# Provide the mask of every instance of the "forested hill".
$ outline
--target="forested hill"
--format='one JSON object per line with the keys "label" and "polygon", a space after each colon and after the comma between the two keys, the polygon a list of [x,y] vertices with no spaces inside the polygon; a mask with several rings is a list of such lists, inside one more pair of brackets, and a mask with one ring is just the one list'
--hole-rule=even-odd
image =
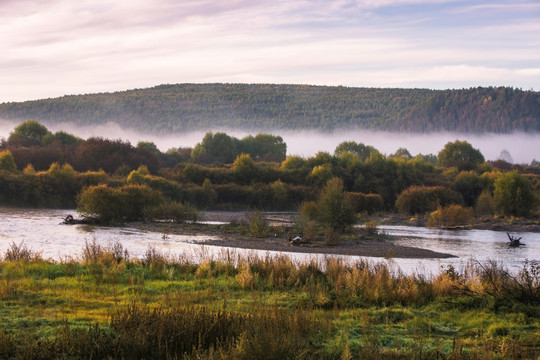
{"label": "forested hill", "polygon": [[416,132],[448,131],[505,133],[515,131],[540,131],[540,93],[504,87],[475,88],[458,90],[394,89],[336,87],[297,85],[245,84],[177,84],[118,92],[71,96],[26,102],[0,104],[0,119],[19,120],[33,119],[48,124],[67,122],[83,125],[117,122],[122,126],[153,133],[167,133],[194,130],[233,129],[259,130],[288,129],[317,129],[325,131],[339,129],[371,129]]}

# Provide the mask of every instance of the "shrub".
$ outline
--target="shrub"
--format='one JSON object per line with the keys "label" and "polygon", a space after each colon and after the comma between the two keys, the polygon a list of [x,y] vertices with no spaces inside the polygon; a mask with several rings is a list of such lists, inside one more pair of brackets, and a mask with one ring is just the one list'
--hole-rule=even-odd
{"label": "shrub", "polygon": [[255,163],[252,159],[250,155],[244,153],[237,156],[234,162],[233,166],[233,170],[235,173],[237,182],[243,184],[248,184],[256,179],[257,171],[257,167]]}
{"label": "shrub", "polygon": [[20,261],[27,262],[41,259],[40,253],[37,253],[28,248],[22,241],[19,245],[13,242],[7,250],[4,256],[4,261],[9,261],[13,262]]}
{"label": "shrub", "polygon": [[287,207],[288,193],[287,187],[285,185],[281,180],[277,180],[270,185],[271,191],[272,193],[273,207],[277,209],[283,209]]}
{"label": "shrub", "polygon": [[316,184],[324,184],[329,180],[332,178],[332,168],[331,164],[321,164],[323,165],[318,165],[314,166],[310,174],[310,176]]}
{"label": "shrub", "polygon": [[139,220],[143,218],[145,209],[157,206],[162,203],[163,199],[160,193],[144,185],[128,185],[118,188],[112,188],[106,185],[91,186],[79,193],[77,210],[84,215],[97,217],[101,222],[117,222],[123,220]]}
{"label": "shrub", "polygon": [[248,225],[250,234],[254,237],[259,238],[265,237],[268,232],[268,226],[266,221],[262,213],[258,212],[253,212],[247,216],[248,220]]}
{"label": "shrub", "polygon": [[478,198],[475,207],[475,213],[478,215],[492,215],[494,211],[494,202],[493,197],[490,193],[489,190],[484,190]]}
{"label": "shrub", "polygon": [[462,204],[463,200],[460,194],[447,188],[440,186],[431,187],[421,186],[412,186],[403,191],[398,197],[396,201],[396,207],[401,213],[416,214],[422,214],[427,212],[436,210],[440,206],[445,206],[451,204]]}
{"label": "shrub", "polygon": [[315,220],[328,230],[327,233],[332,233],[342,231],[348,226],[354,223],[355,219],[353,206],[351,206],[349,198],[345,196],[343,189],[343,183],[341,179],[337,178],[332,178],[326,185],[321,192],[317,201],[310,201],[302,203],[300,210],[301,217],[311,220]]}
{"label": "shrub", "polygon": [[459,174],[456,178],[453,185],[453,189],[461,194],[463,197],[465,205],[469,207],[473,207],[481,193],[487,186],[487,180],[479,175],[472,171],[464,171]]}
{"label": "shrub", "polygon": [[5,151],[0,151],[0,170],[9,171],[9,172],[13,172],[17,170],[17,167],[12,153],[8,150],[3,150]]}
{"label": "shrub", "polygon": [[318,209],[317,210],[318,213],[317,218],[321,223],[335,231],[343,231],[348,226],[355,222],[355,218],[353,209],[348,200],[346,199],[343,187],[343,181],[338,178],[334,178],[329,180],[321,193],[317,202]]}
{"label": "shrub", "polygon": [[150,174],[147,166],[142,165],[136,170],[131,171],[127,178],[127,182],[129,183],[138,184],[143,184],[144,177]]}
{"label": "shrub", "polygon": [[153,207],[149,207],[144,210],[144,218],[150,220],[171,220],[175,222],[192,221],[196,221],[198,218],[198,213],[197,209],[193,206],[189,204],[183,204],[179,202],[163,202]]}
{"label": "shrub", "polygon": [[471,223],[473,212],[472,208],[464,208],[463,206],[455,204],[451,204],[443,208],[440,208],[435,211],[431,213],[427,223],[428,226],[433,227],[439,226],[444,227],[453,227],[467,225]]}
{"label": "shrub", "polygon": [[356,213],[367,213],[370,215],[377,212],[382,211],[384,207],[384,201],[381,195],[377,194],[365,194],[358,192],[348,192],[346,195]]}
{"label": "shrub", "polygon": [[290,155],[281,163],[281,167],[279,167],[283,170],[293,170],[300,169],[306,165],[306,160],[303,158],[299,156]]}
{"label": "shrub", "polygon": [[368,235],[372,236],[374,235],[378,235],[378,227],[376,222],[372,220],[368,221],[367,220],[364,224],[364,232]]}
{"label": "shrub", "polygon": [[308,219],[315,220],[318,218],[318,206],[316,202],[314,201],[309,201],[302,203],[302,204],[300,208],[300,215],[303,217]]}

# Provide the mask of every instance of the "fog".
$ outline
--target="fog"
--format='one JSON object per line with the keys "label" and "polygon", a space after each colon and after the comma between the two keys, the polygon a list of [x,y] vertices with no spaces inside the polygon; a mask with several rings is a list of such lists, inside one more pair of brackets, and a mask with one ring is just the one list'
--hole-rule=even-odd
{"label": "fog", "polygon": [[[528,164],[534,159],[540,160],[540,133],[485,134],[481,135],[450,133],[446,132],[426,134],[386,132],[362,130],[352,131],[338,131],[330,133],[325,133],[318,131],[298,131],[278,130],[265,132],[282,136],[287,146],[287,154],[292,155],[311,156],[320,151],[327,151],[332,153],[337,145],[344,141],[351,141],[360,142],[374,147],[383,153],[389,155],[395,152],[400,146],[406,148],[414,156],[418,154],[437,154],[449,141],[464,140],[468,142],[475,148],[479,149],[487,160],[497,160],[503,151],[507,151],[515,163]],[[46,125],[51,132],[62,130],[85,139],[92,136],[99,136],[111,139],[118,139],[127,140],[134,145],[139,141],[153,141],[162,152],[174,147],[192,147],[201,141],[206,131],[189,132],[166,135],[151,135],[123,128],[116,124],[110,123],[103,125],[89,127],[64,124],[58,124]],[[9,134],[18,123],[0,120],[0,137],[8,138]],[[235,130],[214,130],[223,131],[232,136],[240,138],[250,134],[254,135],[258,132],[251,132]]]}

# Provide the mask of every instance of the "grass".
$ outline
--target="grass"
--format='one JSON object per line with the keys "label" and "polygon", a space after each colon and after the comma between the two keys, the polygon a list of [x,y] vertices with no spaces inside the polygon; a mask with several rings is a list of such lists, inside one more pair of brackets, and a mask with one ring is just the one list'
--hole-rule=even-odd
{"label": "grass", "polygon": [[182,258],[170,258],[151,248],[141,259],[132,258],[120,244],[104,246],[91,242],[85,245],[79,259],[53,263],[13,245],[9,254],[26,254],[20,257],[5,254],[0,262],[0,359],[94,358],[157,359],[311,359],[400,359],[413,358],[474,359],[537,358],[540,354],[540,275],[537,262],[528,262],[520,274],[512,276],[495,263],[471,263],[462,273],[450,267],[431,279],[392,272],[388,267],[363,261],[351,263],[332,258],[295,263],[285,256],[242,256],[226,253],[194,263]]}

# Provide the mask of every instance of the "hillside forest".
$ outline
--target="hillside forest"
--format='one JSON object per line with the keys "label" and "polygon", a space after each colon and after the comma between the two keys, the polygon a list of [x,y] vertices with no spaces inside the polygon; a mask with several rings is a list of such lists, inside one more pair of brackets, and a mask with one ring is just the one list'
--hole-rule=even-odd
{"label": "hillside forest", "polygon": [[[100,214],[107,220],[139,220],[148,215],[148,206],[156,207],[155,216],[167,217],[171,210],[182,206],[206,209],[300,210],[308,215],[325,206],[323,194],[340,197],[349,214],[370,214],[384,212],[395,212],[411,215],[423,215],[457,206],[471,215],[484,216],[498,215],[531,218],[538,218],[538,199],[540,191],[540,165],[534,161],[530,166],[509,164],[503,161],[486,162],[482,154],[465,141],[450,142],[436,155],[411,155],[404,147],[390,155],[384,155],[373,147],[351,141],[339,144],[333,153],[321,152],[307,158],[286,154],[286,145],[280,136],[260,134],[239,139],[220,132],[207,133],[194,148],[177,147],[162,153],[152,142],[140,142],[135,146],[125,141],[95,137],[82,139],[62,131],[52,133],[43,125],[31,119],[18,125],[0,145],[0,205],[38,207],[76,207],[89,214]],[[346,226],[345,213],[341,219],[328,221],[339,230]],[[101,200],[110,206],[117,203],[117,209],[98,209]],[[331,213],[343,213],[343,208],[330,208]],[[122,212],[122,208],[129,208],[132,212],[128,214]]]}
{"label": "hillside forest", "polygon": [[119,92],[64,96],[59,98],[0,104],[0,119],[20,121],[34,119],[48,126],[59,124],[72,124],[83,126],[117,123],[122,127],[148,133],[167,134],[198,130],[208,131],[214,129],[228,130],[269,131],[281,129],[333,131],[339,129],[365,129],[423,133],[445,131],[467,133],[491,133],[540,132],[540,93],[507,87],[482,87],[454,90],[354,88],[344,87],[262,84],[175,84]]}

